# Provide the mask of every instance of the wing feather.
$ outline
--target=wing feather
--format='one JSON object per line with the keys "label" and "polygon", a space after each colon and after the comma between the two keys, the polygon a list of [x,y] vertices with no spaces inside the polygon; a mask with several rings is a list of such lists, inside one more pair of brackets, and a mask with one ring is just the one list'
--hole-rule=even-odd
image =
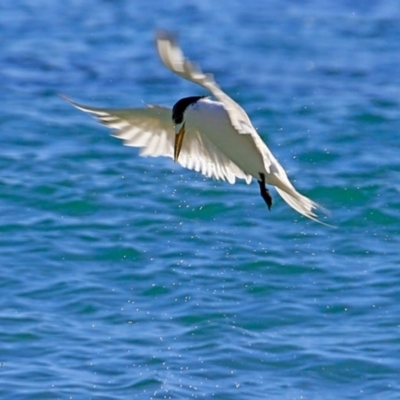
{"label": "wing feather", "polygon": [[219,101],[223,103],[224,107],[228,113],[232,125],[239,134],[246,134],[251,135],[257,147],[259,148],[264,160],[265,167],[267,171],[272,163],[276,160],[253,126],[247,114],[242,107],[224,92],[223,92],[215,81],[212,74],[208,73],[203,73],[197,65],[186,59],[175,38],[169,32],[163,31],[158,31],[156,39],[156,44],[159,55],[162,61],[167,68],[177,75],[187,80],[197,84],[210,91],[213,96]]}
{"label": "wing feather", "polygon": [[[150,105],[146,108],[122,109],[105,109],[85,106],[72,101],[67,97],[61,96],[67,101],[80,110],[89,114],[106,126],[114,130],[111,135],[122,140],[124,145],[141,148],[140,156],[152,157],[165,156],[173,159],[175,135],[171,117],[172,113],[171,109],[162,106]],[[235,183],[236,178],[245,179],[248,184],[252,179],[222,153],[211,143],[204,138],[196,131],[187,130],[178,162],[184,167],[199,172],[208,177]]]}

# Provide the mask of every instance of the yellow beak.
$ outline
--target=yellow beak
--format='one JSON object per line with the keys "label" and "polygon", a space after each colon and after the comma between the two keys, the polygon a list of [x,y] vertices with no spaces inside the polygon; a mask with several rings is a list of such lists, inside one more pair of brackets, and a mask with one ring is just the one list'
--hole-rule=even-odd
{"label": "yellow beak", "polygon": [[174,162],[177,162],[182,146],[185,133],[185,122],[178,133],[175,137],[174,152]]}

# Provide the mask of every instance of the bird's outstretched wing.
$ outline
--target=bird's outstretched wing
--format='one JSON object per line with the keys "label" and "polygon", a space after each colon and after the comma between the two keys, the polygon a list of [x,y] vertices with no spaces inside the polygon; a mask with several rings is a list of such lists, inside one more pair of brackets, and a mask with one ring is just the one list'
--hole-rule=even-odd
{"label": "bird's outstretched wing", "polygon": [[158,31],[156,38],[156,46],[160,57],[165,66],[177,75],[187,80],[197,84],[210,91],[213,96],[223,104],[229,116],[232,125],[239,134],[244,134],[251,135],[256,145],[260,150],[264,158],[264,163],[267,170],[275,160],[274,157],[253,126],[247,114],[242,107],[224,92],[223,92],[215,81],[212,74],[202,72],[200,68],[192,62],[186,59],[174,36],[168,32],[164,31]]}
{"label": "bird's outstretched wing", "polygon": [[197,84],[209,90],[216,99],[223,103],[229,115],[232,124],[239,133],[248,134],[256,132],[246,112],[236,102],[220,89],[214,79],[212,74],[202,72],[199,67],[187,59],[185,57],[174,36],[165,31],[158,31],[156,38],[156,44],[159,55],[162,61],[166,67],[177,75],[187,80]]}
{"label": "bird's outstretched wing", "polygon": [[[67,101],[80,110],[90,114],[103,124],[114,130],[112,135],[122,140],[126,146],[141,147],[141,156],[149,156],[153,157],[164,156],[173,158],[174,152],[175,133],[172,121],[172,110],[166,107],[150,105],[146,108],[118,109],[107,109],[85,106],[72,101],[67,97],[61,96]],[[184,167],[199,172],[208,177],[235,183],[236,178],[245,179],[248,184],[252,179],[223,154],[211,143],[196,132],[188,130],[181,151],[178,162]]]}

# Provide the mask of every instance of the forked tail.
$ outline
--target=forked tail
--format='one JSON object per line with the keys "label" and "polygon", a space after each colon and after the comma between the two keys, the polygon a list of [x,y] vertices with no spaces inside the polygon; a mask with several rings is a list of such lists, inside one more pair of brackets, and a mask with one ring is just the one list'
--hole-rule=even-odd
{"label": "forked tail", "polygon": [[329,214],[329,212],[321,206],[315,202],[297,192],[294,188],[284,188],[287,190],[280,189],[279,187],[275,187],[281,197],[285,200],[285,202],[289,205],[295,210],[301,214],[311,219],[324,225],[331,226],[319,220],[319,215],[313,211],[318,210],[325,214]]}

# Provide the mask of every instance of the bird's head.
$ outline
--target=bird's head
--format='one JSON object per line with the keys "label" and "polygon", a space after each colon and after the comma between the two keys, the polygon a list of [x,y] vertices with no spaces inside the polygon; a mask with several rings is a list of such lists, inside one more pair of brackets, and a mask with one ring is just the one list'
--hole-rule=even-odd
{"label": "bird's head", "polygon": [[185,133],[185,111],[190,105],[194,104],[199,100],[206,96],[191,96],[189,97],[183,98],[176,102],[172,110],[172,119],[174,124],[175,132],[174,158],[174,162],[177,162],[182,146]]}

